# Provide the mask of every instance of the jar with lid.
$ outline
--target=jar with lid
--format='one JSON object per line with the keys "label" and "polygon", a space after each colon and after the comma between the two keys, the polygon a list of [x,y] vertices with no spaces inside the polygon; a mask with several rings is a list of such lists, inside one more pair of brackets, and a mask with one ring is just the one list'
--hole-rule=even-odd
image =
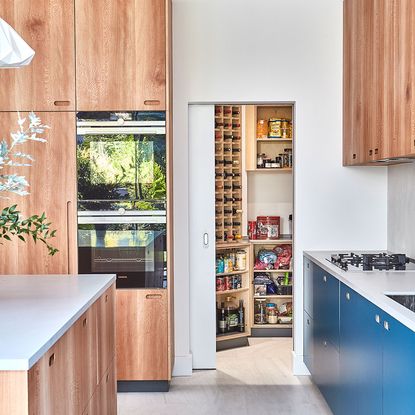
{"label": "jar with lid", "polygon": [[255,324],[266,324],[267,322],[265,304],[266,299],[260,299],[255,302],[254,321]]}
{"label": "jar with lid", "polygon": [[267,303],[266,308],[266,315],[267,323],[270,324],[277,324],[278,320],[278,313],[277,308],[275,303]]}
{"label": "jar with lid", "polygon": [[257,155],[257,168],[263,168],[264,166],[264,158],[267,156],[263,153]]}
{"label": "jar with lid", "polygon": [[258,120],[257,125],[257,138],[259,139],[263,139],[268,137],[268,122],[265,120]]}
{"label": "jar with lid", "polygon": [[244,271],[246,268],[246,253],[244,250],[240,250],[236,252],[236,269],[242,271]]}

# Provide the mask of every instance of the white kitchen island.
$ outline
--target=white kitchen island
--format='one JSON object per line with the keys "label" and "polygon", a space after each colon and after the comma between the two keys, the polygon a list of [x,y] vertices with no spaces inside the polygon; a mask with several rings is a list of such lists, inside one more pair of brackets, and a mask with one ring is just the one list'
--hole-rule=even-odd
{"label": "white kitchen island", "polygon": [[114,370],[115,342],[114,329],[115,275],[95,275],[66,276],[60,275],[36,276],[0,276],[0,414],[51,414],[90,415],[103,413],[116,414],[116,386]]}

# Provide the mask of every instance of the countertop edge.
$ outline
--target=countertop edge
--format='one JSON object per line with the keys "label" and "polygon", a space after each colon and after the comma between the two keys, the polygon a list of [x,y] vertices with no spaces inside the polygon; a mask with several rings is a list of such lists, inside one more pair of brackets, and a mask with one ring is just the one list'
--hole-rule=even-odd
{"label": "countertop edge", "polygon": [[415,332],[415,313],[414,313],[386,296],[382,290],[378,297],[374,295],[366,290],[362,290],[362,288],[350,281],[345,274],[345,272],[339,269],[328,261],[322,261],[314,254],[320,254],[324,251],[303,251],[303,255],[339,280],[364,298],[414,332]]}
{"label": "countertop edge", "polygon": [[30,370],[51,347],[60,339],[77,320],[81,317],[83,313],[89,309],[95,302],[116,280],[115,274],[102,274],[99,276],[109,278],[105,283],[82,307],[78,309],[64,325],[50,338],[43,344],[44,345],[28,359],[0,359],[0,371],[26,371]]}

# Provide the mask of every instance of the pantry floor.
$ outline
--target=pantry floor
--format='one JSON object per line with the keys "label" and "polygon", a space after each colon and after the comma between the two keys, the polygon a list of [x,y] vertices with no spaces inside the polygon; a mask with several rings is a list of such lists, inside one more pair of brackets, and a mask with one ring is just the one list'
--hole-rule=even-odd
{"label": "pantry floor", "polygon": [[297,415],[329,415],[331,412],[318,390],[307,376],[296,377],[291,374],[292,351],[292,338],[257,339],[251,338],[249,347],[217,352],[217,370],[195,371],[191,377],[173,378],[169,393],[140,393],[118,394],[118,415],[135,415],[139,413],[163,415],[212,415],[216,414],[239,415]]}

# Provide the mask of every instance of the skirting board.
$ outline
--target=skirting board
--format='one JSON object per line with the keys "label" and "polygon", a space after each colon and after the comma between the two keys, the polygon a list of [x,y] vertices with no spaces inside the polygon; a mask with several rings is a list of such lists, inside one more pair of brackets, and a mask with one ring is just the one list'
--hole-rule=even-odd
{"label": "skirting board", "polygon": [[310,373],[303,360],[303,355],[299,355],[294,352],[296,351],[292,351],[293,359],[293,365],[292,369],[294,377],[295,376],[305,376],[310,375]]}
{"label": "skirting board", "polygon": [[189,355],[179,356],[175,355],[175,359],[172,376],[174,377],[187,376],[191,376],[193,367],[192,354],[187,354]]}
{"label": "skirting board", "polygon": [[117,393],[142,392],[168,392],[170,387],[170,381],[117,381]]}

